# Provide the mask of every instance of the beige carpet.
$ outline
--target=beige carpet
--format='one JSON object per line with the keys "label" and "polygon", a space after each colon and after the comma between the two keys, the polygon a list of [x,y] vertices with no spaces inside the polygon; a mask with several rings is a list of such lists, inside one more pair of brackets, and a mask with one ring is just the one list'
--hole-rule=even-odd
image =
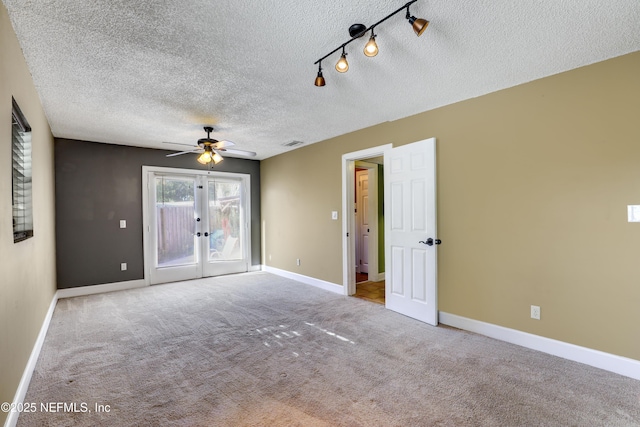
{"label": "beige carpet", "polygon": [[[452,328],[432,327],[359,299],[338,295],[265,273],[253,273],[185,282],[59,301],[25,400],[38,404],[38,411],[20,415],[18,426],[330,426],[640,426],[640,382],[597,369]],[[41,403],[63,403],[59,412],[41,411]],[[98,405],[110,412],[95,412]]]}

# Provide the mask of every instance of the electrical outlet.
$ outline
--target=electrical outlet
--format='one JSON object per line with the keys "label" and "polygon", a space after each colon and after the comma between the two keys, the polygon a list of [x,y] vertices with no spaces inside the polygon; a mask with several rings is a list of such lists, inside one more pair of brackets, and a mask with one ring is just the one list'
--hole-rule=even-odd
{"label": "electrical outlet", "polygon": [[127,263],[121,263],[121,271],[126,271],[127,269]]}
{"label": "electrical outlet", "polygon": [[296,259],[296,262],[297,266],[300,266],[301,262],[300,263],[300,259]]}
{"label": "electrical outlet", "polygon": [[540,320],[540,314],[541,310],[539,306],[537,306],[531,305],[531,318],[533,319]]}

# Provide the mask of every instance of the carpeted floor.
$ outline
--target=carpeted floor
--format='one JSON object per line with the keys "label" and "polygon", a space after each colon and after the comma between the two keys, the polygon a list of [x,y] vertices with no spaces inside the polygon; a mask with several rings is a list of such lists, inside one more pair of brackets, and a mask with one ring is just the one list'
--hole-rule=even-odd
{"label": "carpeted floor", "polygon": [[[59,301],[24,403],[37,403],[38,411],[20,415],[18,426],[331,426],[640,426],[640,381],[448,327],[432,327],[360,299],[338,295],[262,272],[183,282]],[[41,410],[42,405],[57,412]]]}

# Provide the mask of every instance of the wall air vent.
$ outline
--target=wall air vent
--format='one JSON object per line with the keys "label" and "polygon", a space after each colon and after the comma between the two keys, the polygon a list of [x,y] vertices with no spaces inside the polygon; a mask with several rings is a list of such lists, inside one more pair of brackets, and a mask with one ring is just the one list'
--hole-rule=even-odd
{"label": "wall air vent", "polygon": [[288,147],[295,147],[304,144],[304,142],[295,140],[292,141],[287,143],[282,144],[283,146]]}

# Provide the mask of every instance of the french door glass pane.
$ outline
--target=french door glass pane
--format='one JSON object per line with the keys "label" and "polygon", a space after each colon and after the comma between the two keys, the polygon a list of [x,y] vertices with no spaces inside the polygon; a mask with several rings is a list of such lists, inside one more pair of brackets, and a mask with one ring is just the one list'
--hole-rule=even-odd
{"label": "french door glass pane", "polygon": [[191,178],[169,177],[160,176],[155,178],[156,190],[157,245],[157,267],[166,267],[196,263],[195,231],[196,223],[194,216],[195,208],[195,180]]}
{"label": "french door glass pane", "polygon": [[209,181],[208,188],[208,209],[210,233],[209,240],[209,261],[218,261],[237,260],[242,258],[241,219],[241,183],[238,181]]}

